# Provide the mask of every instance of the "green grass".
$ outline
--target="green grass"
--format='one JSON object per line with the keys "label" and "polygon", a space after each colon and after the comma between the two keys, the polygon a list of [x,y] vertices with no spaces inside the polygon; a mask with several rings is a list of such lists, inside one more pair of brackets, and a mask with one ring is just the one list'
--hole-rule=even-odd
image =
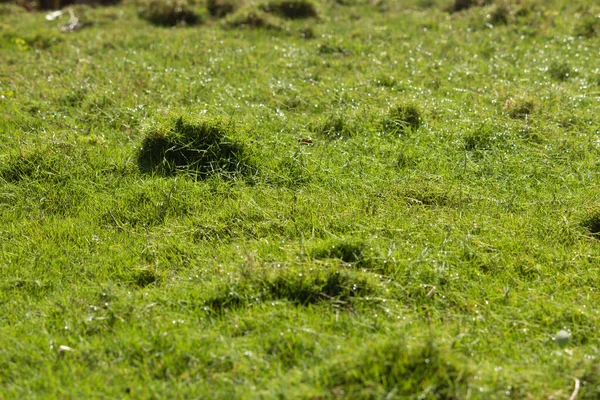
{"label": "green grass", "polygon": [[[0,4],[0,398],[383,398],[444,399],[570,398],[576,377],[581,383],[578,400],[600,397],[599,287],[600,235],[600,68],[599,7],[582,0],[525,1],[475,5],[453,12],[454,0],[324,0],[290,2],[315,11],[293,19],[278,7],[289,2],[240,2],[181,2],[198,23],[154,24],[144,18],[157,9],[143,1],[105,8],[73,7],[82,29],[61,33],[70,16],[51,21],[11,4]],[[562,329],[572,334],[570,344],[563,350],[552,338]],[[164,3],[168,14],[179,9],[176,3]]]}

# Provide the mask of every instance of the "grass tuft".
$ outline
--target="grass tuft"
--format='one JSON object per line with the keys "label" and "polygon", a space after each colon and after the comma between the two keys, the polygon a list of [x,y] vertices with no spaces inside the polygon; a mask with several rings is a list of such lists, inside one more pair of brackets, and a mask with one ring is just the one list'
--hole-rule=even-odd
{"label": "grass tuft", "polygon": [[185,0],[149,0],[142,3],[137,14],[142,18],[157,26],[165,26],[170,27],[180,25],[195,25],[201,23],[201,16],[192,10],[189,5]]}
{"label": "grass tuft", "polygon": [[343,394],[347,398],[383,398],[392,393],[398,398],[460,399],[466,395],[471,374],[469,368],[465,362],[458,361],[448,350],[444,351],[430,341],[410,348],[402,338],[389,337],[385,340],[370,343],[360,355],[353,354],[351,358],[334,364],[318,379],[319,385],[327,390],[329,395],[339,396]]}
{"label": "grass tuft", "polygon": [[334,243],[326,243],[326,245],[319,247],[311,251],[311,257],[315,259],[338,259],[348,264],[352,264],[359,267],[362,267],[368,264],[368,259],[366,255],[367,245],[361,242],[345,241]]}
{"label": "grass tuft", "polygon": [[136,286],[142,288],[146,287],[150,285],[159,283],[161,279],[160,275],[154,271],[148,268],[142,268],[137,270],[133,274],[132,279],[132,283]]}
{"label": "grass tuft", "polygon": [[506,132],[499,126],[492,124],[483,123],[483,124],[467,134],[464,138],[464,148],[468,151],[480,151],[489,150],[505,141]]}
{"label": "grass tuft", "polygon": [[556,80],[563,82],[567,80],[571,77],[572,73],[570,66],[566,63],[563,62],[559,63],[554,63],[549,66],[548,71],[551,77]]}
{"label": "grass tuft", "polygon": [[211,16],[218,18],[222,18],[229,14],[233,13],[237,9],[240,7],[240,1],[232,0],[207,0],[207,4],[206,6],[208,11]]}
{"label": "grass tuft", "polygon": [[449,9],[449,11],[454,12],[459,12],[463,10],[465,10],[474,6],[477,4],[475,0],[456,0],[453,4]]}
{"label": "grass tuft", "polygon": [[590,15],[592,16],[585,16],[582,21],[578,25],[576,28],[575,33],[576,36],[580,36],[588,38],[592,38],[600,35],[600,16]]}
{"label": "grass tuft", "polygon": [[73,145],[65,144],[55,144],[29,150],[22,151],[17,155],[10,158],[8,162],[4,166],[0,168],[0,177],[8,182],[17,182],[25,180],[35,180],[47,182],[56,182],[69,180],[72,176],[73,169],[77,168],[79,163],[84,163],[86,158],[82,152],[76,151]]}
{"label": "grass tuft", "polygon": [[254,29],[281,30],[282,26],[280,19],[254,6],[249,6],[241,9],[227,17],[225,21],[225,26],[229,28],[239,28],[243,29],[247,28]]}
{"label": "grass tuft", "polygon": [[318,17],[318,14],[316,6],[313,1],[309,0],[270,0],[262,6],[263,10],[280,16],[284,18],[293,19],[299,19],[314,18]]}
{"label": "grass tuft", "polygon": [[367,295],[373,291],[367,280],[349,272],[330,269],[328,270],[313,270],[308,273],[304,272],[291,271],[278,274],[273,278],[266,282],[268,292],[272,298],[283,299],[302,305],[312,304],[324,301],[334,300],[348,302],[352,297]]}
{"label": "grass tuft", "polygon": [[491,24],[496,25],[504,25],[508,24],[513,12],[510,7],[506,2],[501,2],[494,5],[492,10],[489,14],[488,20]]}
{"label": "grass tuft", "polygon": [[382,122],[383,131],[390,134],[404,134],[411,130],[418,130],[422,123],[422,114],[419,108],[413,104],[400,104],[392,109],[387,116]]}
{"label": "grass tuft", "polygon": [[349,303],[353,298],[373,294],[375,290],[367,279],[351,272],[325,267],[318,268],[289,269],[285,271],[267,272],[245,277],[233,283],[222,285],[216,289],[215,293],[206,300],[205,305],[208,310],[219,313],[233,309],[275,300],[286,300],[292,303],[305,306],[322,302]]}
{"label": "grass tuft", "polygon": [[534,101],[530,99],[523,99],[516,102],[507,102],[507,106],[509,111],[510,118],[520,119],[524,119],[529,117],[534,112],[536,107]]}
{"label": "grass tuft", "polygon": [[138,154],[138,164],[141,171],[146,173],[153,172],[165,175],[173,175],[179,172],[189,173],[200,179],[216,174],[225,177],[230,177],[244,171],[249,165],[246,159],[244,146],[234,140],[234,130],[232,126],[221,119],[200,117],[196,118],[180,117],[170,121],[170,125],[164,124],[150,128],[146,134]]}

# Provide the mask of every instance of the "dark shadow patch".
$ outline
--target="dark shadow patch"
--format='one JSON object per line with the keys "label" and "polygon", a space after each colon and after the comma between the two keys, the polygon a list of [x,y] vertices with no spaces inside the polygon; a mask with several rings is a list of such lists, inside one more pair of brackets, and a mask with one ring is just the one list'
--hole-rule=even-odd
{"label": "dark shadow patch", "polygon": [[486,17],[487,22],[493,25],[507,25],[510,21],[514,13],[507,3],[503,2],[500,2],[495,4],[490,12]]}
{"label": "dark shadow patch", "polygon": [[583,374],[580,379],[582,385],[582,389],[579,395],[578,399],[584,399],[595,400],[600,398],[600,363],[596,362],[588,366]]}
{"label": "dark shadow patch", "polygon": [[314,259],[337,259],[347,264],[350,264],[359,267],[367,267],[370,263],[367,254],[367,245],[361,242],[343,241],[335,243],[329,242],[314,249],[310,252],[310,256]]}
{"label": "dark shadow patch", "polygon": [[306,275],[295,271],[277,275],[266,283],[266,287],[268,292],[272,298],[281,299],[285,299],[294,303],[302,305],[314,304],[319,302],[333,299],[344,302],[349,301],[352,297],[361,296],[371,293],[371,289],[367,281],[348,272],[333,270],[327,271],[315,271]]}
{"label": "dark shadow patch", "polygon": [[477,5],[477,1],[475,0],[455,0],[453,4],[453,5],[448,8],[448,11],[453,12],[459,12],[468,9]]}
{"label": "dark shadow patch", "polygon": [[574,32],[575,36],[583,37],[588,38],[592,38],[600,36],[600,18],[592,12],[588,11],[582,18],[580,23],[576,27]]}
{"label": "dark shadow patch", "polygon": [[367,279],[351,272],[323,267],[319,270],[313,269],[294,269],[282,272],[254,274],[234,282],[217,287],[213,295],[205,301],[205,311],[220,313],[239,308],[274,300],[285,300],[298,305],[305,306],[322,302],[329,302],[333,304],[349,306],[353,298],[371,294],[375,291]]}
{"label": "dark shadow patch", "polygon": [[590,235],[597,239],[600,239],[600,210],[595,210],[589,212],[587,216],[585,216],[581,224],[586,230]]}
{"label": "dark shadow patch", "polygon": [[339,43],[334,41],[335,42],[325,42],[317,44],[317,50],[318,54],[323,55],[336,55],[347,56],[351,53]]}
{"label": "dark shadow patch", "polygon": [[193,11],[189,6],[187,2],[182,0],[150,0],[142,3],[138,12],[139,17],[144,19],[157,26],[165,26],[169,27],[181,25],[195,25],[202,22],[201,16]]}
{"label": "dark shadow patch", "polygon": [[153,284],[159,284],[161,280],[161,276],[157,272],[147,268],[143,268],[137,270],[133,272],[132,277],[132,283],[136,286],[143,288]]}
{"label": "dark shadow patch", "polygon": [[284,18],[291,19],[299,19],[314,18],[318,17],[317,9],[314,3],[309,0],[270,0],[262,6],[263,10],[277,15]]}
{"label": "dark shadow patch", "polygon": [[209,13],[213,17],[222,18],[234,12],[240,5],[240,1],[232,0],[207,0],[206,6]]}

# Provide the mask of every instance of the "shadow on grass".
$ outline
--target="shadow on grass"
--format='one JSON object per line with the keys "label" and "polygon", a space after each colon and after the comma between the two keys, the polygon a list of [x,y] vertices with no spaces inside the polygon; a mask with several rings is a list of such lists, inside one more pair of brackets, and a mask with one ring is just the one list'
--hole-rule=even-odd
{"label": "shadow on grass", "polygon": [[286,300],[297,305],[306,306],[328,301],[343,304],[349,303],[354,297],[358,297],[373,293],[374,289],[367,279],[346,271],[331,269],[318,270],[301,271],[293,270],[271,274],[257,274],[217,288],[214,294],[208,298],[205,304],[207,310],[217,313],[225,312],[228,310],[272,300]]}

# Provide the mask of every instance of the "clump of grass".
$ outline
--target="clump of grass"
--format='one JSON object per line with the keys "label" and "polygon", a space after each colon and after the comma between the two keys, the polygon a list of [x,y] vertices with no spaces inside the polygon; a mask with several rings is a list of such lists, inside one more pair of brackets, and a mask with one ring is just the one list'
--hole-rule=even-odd
{"label": "clump of grass", "polygon": [[265,282],[267,291],[272,298],[283,299],[302,305],[306,305],[334,299],[340,301],[347,302],[353,297],[366,295],[372,292],[372,288],[367,280],[349,272],[334,270],[318,270],[307,273],[297,273],[297,271],[289,271],[285,273],[278,274],[273,278]]}
{"label": "clump of grass", "polygon": [[311,251],[311,257],[315,259],[338,259],[344,262],[344,263],[353,264],[357,266],[365,266],[368,262],[368,258],[366,254],[367,250],[367,246],[363,242],[341,241],[342,242],[331,243],[329,242],[322,246],[316,248]]}
{"label": "clump of grass", "polygon": [[208,11],[211,16],[218,18],[222,18],[229,14],[233,13],[234,11],[240,7],[241,1],[231,0],[207,0],[206,6]]}
{"label": "clump of grass", "polygon": [[382,122],[382,127],[384,132],[392,134],[404,134],[411,130],[418,130],[422,123],[422,114],[418,106],[411,104],[400,104],[393,108]]}
{"label": "clump of grass", "polygon": [[201,23],[201,16],[192,10],[186,0],[150,0],[142,2],[137,15],[155,25],[162,26],[193,25]]}
{"label": "clump of grass", "polygon": [[382,398],[392,392],[398,398],[416,398],[455,399],[464,398],[468,391],[468,385],[471,375],[470,367],[448,350],[443,350],[431,340],[416,346],[408,346],[404,338],[388,337],[383,341],[372,341],[361,354],[352,354],[349,358],[333,364],[317,378],[318,386],[333,394],[340,388],[344,388],[344,397],[351,398],[359,397],[374,398]]}
{"label": "clump of grass", "polygon": [[478,151],[489,150],[501,144],[507,137],[507,133],[503,127],[498,125],[483,123],[483,124],[474,129],[464,137],[464,146],[466,151]]}
{"label": "clump of grass", "polygon": [[509,114],[511,118],[520,119],[524,119],[530,116],[534,112],[536,107],[534,101],[530,99],[524,99],[516,102],[507,102],[507,106],[509,110]]}
{"label": "clump of grass", "polygon": [[572,75],[570,67],[567,63],[554,63],[549,66],[548,71],[551,77],[554,79],[562,82],[568,80]]}
{"label": "clump of grass", "polygon": [[84,154],[75,151],[72,145],[65,144],[57,144],[24,151],[10,158],[6,164],[0,168],[0,177],[8,182],[18,182],[24,180],[33,180],[55,182],[69,180],[72,176],[72,170],[77,164],[87,158]]}
{"label": "clump of grass", "polygon": [[596,37],[596,36],[600,35],[600,16],[589,15],[585,17],[581,23],[576,27],[575,34],[576,36],[580,36],[588,38]]}
{"label": "clump of grass", "polygon": [[456,0],[453,4],[449,9],[449,11],[454,12],[458,12],[472,7],[476,5],[476,1],[474,0]]}
{"label": "clump of grass", "polygon": [[349,303],[354,297],[367,295],[373,293],[374,289],[367,279],[353,272],[327,268],[313,269],[293,269],[271,273],[261,273],[246,277],[235,282],[219,286],[212,295],[205,302],[206,307],[213,312],[222,312],[232,309],[274,300],[286,300],[292,303],[305,306],[330,301]]}
{"label": "clump of grass", "polygon": [[301,19],[318,17],[317,7],[313,1],[309,0],[268,0],[262,7],[264,11],[276,14],[284,18],[293,19]]}
{"label": "clump of grass", "polygon": [[244,171],[249,166],[244,146],[234,140],[234,129],[232,125],[220,119],[203,117],[196,118],[180,117],[173,120],[169,124],[163,123],[148,129],[138,154],[138,166],[142,172],[154,172],[166,175],[172,175],[178,172],[184,172],[189,173],[201,179],[210,175],[231,176]]}
{"label": "clump of grass", "polygon": [[282,26],[280,19],[254,6],[249,6],[241,9],[227,17],[225,21],[225,26],[231,28],[251,28],[253,29],[260,28],[272,30],[280,30]]}
{"label": "clump of grass", "polygon": [[299,36],[303,39],[312,39],[317,36],[314,30],[313,27],[309,26],[305,26],[298,31]]}
{"label": "clump of grass", "polygon": [[319,43],[317,47],[318,54],[329,55],[337,54],[341,55],[346,56],[350,54],[348,50],[346,49],[339,43],[331,42],[333,43]]}
{"label": "clump of grass", "polygon": [[512,14],[513,13],[509,5],[505,2],[501,2],[496,4],[488,15],[489,17],[487,18],[490,23],[494,25],[503,25],[508,24]]}
{"label": "clump of grass", "polygon": [[453,13],[458,12],[469,9],[473,7],[479,7],[491,4],[494,0],[455,0],[453,4],[446,10]]}

